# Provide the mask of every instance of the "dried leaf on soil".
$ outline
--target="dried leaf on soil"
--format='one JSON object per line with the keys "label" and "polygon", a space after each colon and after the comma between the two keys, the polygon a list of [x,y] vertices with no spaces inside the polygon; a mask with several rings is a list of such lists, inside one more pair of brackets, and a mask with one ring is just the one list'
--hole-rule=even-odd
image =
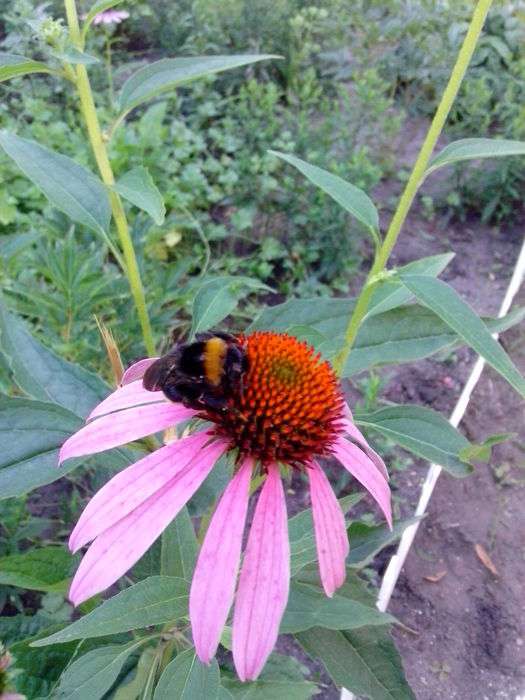
{"label": "dried leaf on soil", "polygon": [[446,569],[433,575],[428,575],[423,577],[424,580],[433,583],[438,583],[447,573]]}
{"label": "dried leaf on soil", "polygon": [[499,573],[491,559],[489,555],[483,546],[479,544],[475,544],[475,551],[479,559],[484,566],[495,576],[499,576]]}

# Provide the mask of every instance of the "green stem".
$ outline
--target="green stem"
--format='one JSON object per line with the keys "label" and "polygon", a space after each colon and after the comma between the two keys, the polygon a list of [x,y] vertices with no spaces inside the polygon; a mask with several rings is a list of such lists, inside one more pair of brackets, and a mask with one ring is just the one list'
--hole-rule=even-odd
{"label": "green stem", "polygon": [[338,375],[342,373],[362,321],[367,311],[372,294],[381,272],[384,270],[416,194],[421,184],[434,149],[463,80],[464,76],[474,52],[488,12],[493,0],[478,0],[466,35],[449,80],[409,178],[382,244],[377,253],[364,286],[358,298],[345,333],[344,345],[334,360],[334,367]]}
{"label": "green stem", "polygon": [[[108,186],[111,207],[125,262],[125,272],[128,279],[141,326],[144,341],[148,355],[155,355],[155,349],[151,327],[146,305],[144,291],[135,252],[122,202],[118,194],[111,189],[115,182],[114,176],[100,126],[87,71],[85,65],[79,64],[75,68],[76,86],[80,101],[82,114],[86,125],[90,142],[102,180]],[[82,42],[75,0],[64,0],[68,26],[72,43],[82,50]]]}

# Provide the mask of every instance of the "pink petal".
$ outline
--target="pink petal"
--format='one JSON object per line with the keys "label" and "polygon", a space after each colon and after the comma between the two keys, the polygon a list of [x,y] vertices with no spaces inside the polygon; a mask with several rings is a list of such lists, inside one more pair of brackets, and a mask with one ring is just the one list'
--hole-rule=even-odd
{"label": "pink petal", "polygon": [[143,377],[147,369],[160,358],[156,357],[153,357],[151,358],[145,358],[136,362],[126,369],[121,380],[121,387]]}
{"label": "pink petal", "polygon": [[125,444],[163,430],[195,415],[195,411],[187,408],[181,404],[169,403],[161,403],[135,407],[101,417],[87,424],[68,439],[61,448],[59,458],[59,464],[72,457],[87,455],[96,453]]}
{"label": "pink petal", "polygon": [[327,596],[332,597],[334,591],[344,583],[346,576],[346,558],[349,552],[349,545],[344,515],[338,501],[324,472],[316,462],[312,462],[307,472],[309,480],[315,536],[318,556],[320,575],[324,590]]}
{"label": "pink petal", "polygon": [[354,423],[352,414],[347,404],[345,404],[345,416],[343,419],[343,423],[345,430],[353,440],[368,456],[377,467],[386,479],[389,480],[389,475],[383,460],[370,446],[361,432]]}
{"label": "pink petal", "polygon": [[142,382],[138,380],[118,388],[99,404],[95,408],[88,417],[88,420],[120,410],[149,403],[162,402],[166,404],[167,400],[162,391],[151,392],[143,388]]}
{"label": "pink petal", "polygon": [[85,554],[72,582],[69,594],[70,601],[77,605],[109,587],[133,566],[173,519],[200,486],[211,470],[220,455],[226,449],[223,442],[215,442],[204,448],[195,460],[134,510],[97,538]]}
{"label": "pink petal", "polygon": [[189,606],[190,617],[194,642],[199,659],[207,665],[216,653],[222,631],[232,604],[239,565],[243,534],[249,498],[249,487],[253,465],[253,459],[246,459],[224,493],[209,525],[198,559],[191,586]]}
{"label": "pink petal", "polygon": [[269,467],[267,477],[258,500],[249,536],[236,598],[233,623],[233,656],[238,676],[242,681],[255,679],[262,669],[277,640],[279,627],[289,595],[290,560],[285,499],[278,467],[274,464]]}
{"label": "pink petal", "polygon": [[157,492],[183,470],[199,453],[210,437],[206,432],[200,432],[166,445],[145,457],[116,475],[98,491],[85,508],[70,537],[69,546],[72,551],[76,551],[126,516],[148,498]]}
{"label": "pink petal", "polygon": [[392,527],[392,520],[390,494],[390,489],[387,481],[377,468],[370,458],[358,447],[340,436],[333,446],[334,455],[338,458],[343,465],[370,493],[379,505],[383,512],[391,529]]}

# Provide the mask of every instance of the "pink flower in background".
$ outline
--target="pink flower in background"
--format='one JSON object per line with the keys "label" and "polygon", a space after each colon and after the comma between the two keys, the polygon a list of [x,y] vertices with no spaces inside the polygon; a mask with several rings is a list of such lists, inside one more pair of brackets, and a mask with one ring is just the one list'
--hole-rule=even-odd
{"label": "pink flower in background", "polygon": [[130,16],[128,12],[123,10],[106,10],[96,15],[93,20],[93,24],[97,25],[102,24],[119,24]]}
{"label": "pink flower in background", "polygon": [[[144,390],[140,377],[157,358],[146,359],[127,369],[121,386],[93,410],[86,425],[67,440],[61,450],[60,461],[107,450],[167,429],[197,417],[190,434],[151,453],[112,478],[89,502],[70,537],[70,547],[74,552],[91,542],[71,585],[70,598],[76,605],[110,586],[136,563],[194,494],[223,454],[236,449],[237,467],[213,514],[199,555],[191,586],[189,608],[194,641],[198,657],[206,664],[213,658],[234,600],[232,643],[234,661],[240,680],[256,679],[274,646],[288,598],[290,571],[286,505],[279,464],[303,471],[308,477],[321,582],[328,597],[345,581],[345,562],[349,549],[344,513],[317,458],[333,456],[373,495],[391,526],[390,491],[384,462],[370,447],[352,420],[333,370],[309,346],[285,334],[258,332],[241,339],[248,360],[243,385],[231,397],[226,408],[196,410],[167,400],[162,392]],[[266,476],[256,506],[238,580],[251,477],[258,468]]]}
{"label": "pink flower in background", "polygon": [[10,682],[8,670],[11,665],[13,660],[11,655],[5,648],[0,641],[0,700],[26,700],[26,696],[9,691],[7,688],[10,684]]}

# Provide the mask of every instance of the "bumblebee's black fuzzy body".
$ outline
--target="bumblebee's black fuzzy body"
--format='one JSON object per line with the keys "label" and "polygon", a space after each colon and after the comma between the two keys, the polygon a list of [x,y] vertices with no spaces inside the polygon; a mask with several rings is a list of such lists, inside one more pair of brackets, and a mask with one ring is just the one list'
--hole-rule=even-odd
{"label": "bumblebee's black fuzzy body", "polygon": [[232,394],[242,389],[242,378],[247,369],[247,360],[243,345],[237,338],[228,334],[211,332],[196,335],[196,342],[176,344],[173,349],[150,366],[143,377],[143,386],[148,391],[162,391],[169,400],[182,403],[189,408],[217,411],[225,409]]}

